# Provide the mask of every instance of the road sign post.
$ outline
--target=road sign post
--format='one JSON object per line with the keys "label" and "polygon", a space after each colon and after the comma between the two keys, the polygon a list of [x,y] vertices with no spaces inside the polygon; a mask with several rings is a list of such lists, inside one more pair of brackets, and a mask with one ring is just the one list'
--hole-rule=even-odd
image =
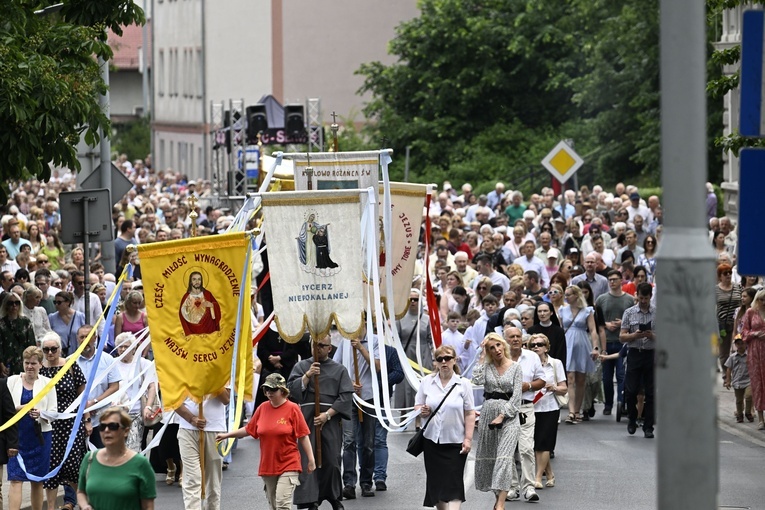
{"label": "road sign post", "polygon": [[105,242],[112,241],[114,237],[114,231],[111,218],[111,194],[109,189],[95,189],[89,190],[60,193],[59,199],[61,211],[61,239],[64,243],[71,244],[83,243],[85,275],[84,281],[85,285],[84,298],[86,323],[90,323],[89,248],[90,241]]}

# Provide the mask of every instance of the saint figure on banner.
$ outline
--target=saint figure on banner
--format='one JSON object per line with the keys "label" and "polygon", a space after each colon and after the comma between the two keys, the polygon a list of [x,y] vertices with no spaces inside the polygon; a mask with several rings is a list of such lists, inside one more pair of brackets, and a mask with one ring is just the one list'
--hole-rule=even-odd
{"label": "saint figure on banner", "polygon": [[331,260],[330,256],[329,243],[326,226],[321,226],[318,231],[313,237],[313,241],[316,248],[316,267],[319,269],[333,269],[338,267],[338,264]]}
{"label": "saint figure on banner", "polygon": [[330,258],[331,249],[328,230],[329,224],[321,224],[316,221],[316,213],[312,212],[308,216],[306,220],[303,224],[297,238],[298,256],[304,272],[324,276],[330,276],[339,272],[341,267]]}
{"label": "saint figure on banner", "polygon": [[221,308],[212,293],[204,288],[203,276],[200,271],[193,271],[189,277],[188,288],[182,299],[179,314],[181,324],[186,335],[199,334],[209,334],[220,331]]}

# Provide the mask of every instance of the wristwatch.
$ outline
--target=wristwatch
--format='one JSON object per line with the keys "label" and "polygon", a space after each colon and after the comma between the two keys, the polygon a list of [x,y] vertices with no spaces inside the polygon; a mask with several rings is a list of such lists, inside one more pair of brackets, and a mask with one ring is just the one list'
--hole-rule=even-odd
{"label": "wristwatch", "polygon": [[329,415],[328,411],[326,412],[325,413],[327,417],[327,421],[330,421],[331,419],[331,415]]}

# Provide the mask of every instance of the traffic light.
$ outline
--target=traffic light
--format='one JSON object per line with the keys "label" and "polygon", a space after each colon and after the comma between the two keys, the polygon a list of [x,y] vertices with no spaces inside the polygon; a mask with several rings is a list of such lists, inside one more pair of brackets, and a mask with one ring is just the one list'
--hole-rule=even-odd
{"label": "traffic light", "polygon": [[257,104],[246,107],[247,129],[247,135],[248,143],[253,144],[257,144],[257,137],[258,133],[266,131],[268,128],[268,124],[267,113],[265,104]]}

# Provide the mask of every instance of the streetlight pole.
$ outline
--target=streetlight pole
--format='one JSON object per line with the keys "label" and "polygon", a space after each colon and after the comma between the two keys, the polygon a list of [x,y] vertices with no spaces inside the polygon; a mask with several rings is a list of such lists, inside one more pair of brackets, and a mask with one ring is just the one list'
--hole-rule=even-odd
{"label": "streetlight pole", "polygon": [[665,225],[657,266],[657,346],[655,363],[657,413],[658,509],[712,510],[717,508],[718,475],[717,407],[714,395],[717,326],[715,316],[715,282],[714,259],[705,224],[705,185],[707,168],[706,109],[706,35],[705,4],[696,0],[660,0],[660,10],[662,183],[664,192]]}

